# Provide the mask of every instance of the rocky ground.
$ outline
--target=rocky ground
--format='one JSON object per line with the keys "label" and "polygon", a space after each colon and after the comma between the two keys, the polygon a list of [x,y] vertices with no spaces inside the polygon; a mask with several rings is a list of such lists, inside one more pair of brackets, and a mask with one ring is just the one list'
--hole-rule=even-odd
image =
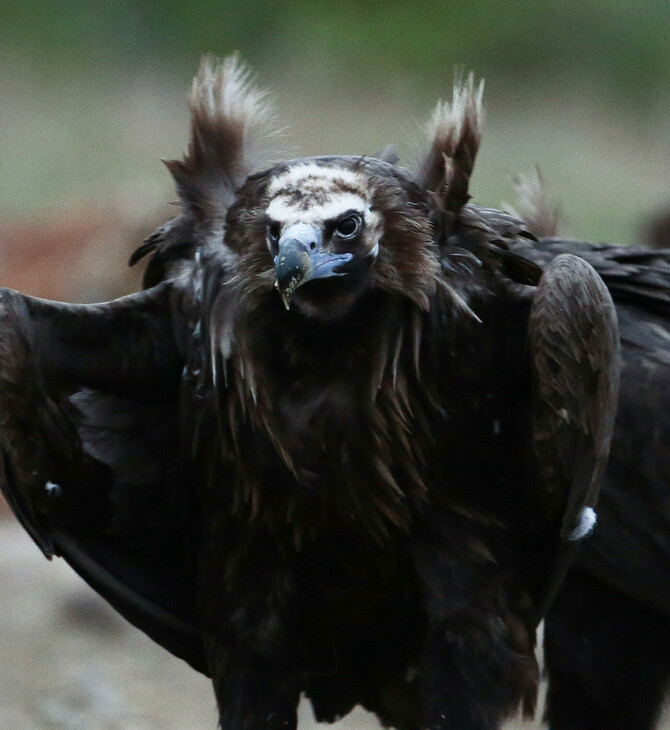
{"label": "rocky ground", "polygon": [[[9,518],[0,521],[0,729],[7,730],[203,730],[216,728],[215,705],[209,682],[181,661],[171,656],[119,617],[60,560],[48,562],[14,521]],[[375,719],[360,709],[332,727],[338,730],[372,730],[379,727]],[[301,730],[315,728],[309,705],[301,705]],[[530,730],[541,726],[511,722],[505,730]]]}

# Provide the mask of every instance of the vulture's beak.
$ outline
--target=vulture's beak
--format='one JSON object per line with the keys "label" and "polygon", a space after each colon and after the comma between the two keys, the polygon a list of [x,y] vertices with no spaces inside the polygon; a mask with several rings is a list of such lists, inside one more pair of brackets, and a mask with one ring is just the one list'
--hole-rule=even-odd
{"label": "vulture's beak", "polygon": [[290,226],[285,230],[278,243],[278,252],[274,259],[275,270],[277,275],[276,286],[287,309],[289,309],[291,296],[298,287],[310,280],[342,275],[338,268],[353,258],[352,253],[336,254],[323,249],[321,233],[315,226],[300,223]]}

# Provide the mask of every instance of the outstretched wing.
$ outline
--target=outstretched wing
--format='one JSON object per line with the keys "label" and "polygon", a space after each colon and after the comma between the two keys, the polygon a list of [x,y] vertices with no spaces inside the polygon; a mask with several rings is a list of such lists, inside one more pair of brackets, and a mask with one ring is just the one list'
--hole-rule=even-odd
{"label": "outstretched wing", "polygon": [[[179,458],[191,450],[182,447],[182,436],[199,432],[187,395],[181,403],[179,393],[204,382],[206,329],[195,312],[182,310],[200,307],[207,288],[200,277],[202,257],[226,256],[223,238],[225,214],[239,186],[260,161],[272,132],[273,114],[265,93],[251,85],[248,70],[233,57],[219,62],[206,57],[193,83],[190,99],[191,133],[186,157],[166,163],[177,185],[182,213],[157,230],[131,258],[131,264],[148,254],[153,254],[144,276],[145,292],[103,305],[66,305],[33,299],[5,290],[0,299],[0,442],[3,491],[19,519],[46,555],[61,555],[115,608],[164,647],[206,673],[195,608],[192,489]],[[172,288],[176,279],[183,285],[179,295]],[[184,308],[174,302],[184,297]]]}
{"label": "outstretched wing", "polygon": [[131,622],[176,655],[205,672],[194,603],[190,492],[180,475],[177,406],[183,358],[176,340],[171,285],[166,285],[102,305],[68,305],[26,297],[9,290],[0,290],[0,481],[4,495],[25,528],[47,556],[61,555],[85,580]]}
{"label": "outstretched wing", "polygon": [[576,546],[593,528],[596,518],[594,509],[603,472],[606,465],[615,418],[619,378],[619,335],[613,302],[603,281],[589,264],[579,257],[567,254],[557,257],[546,269],[538,285],[531,308],[528,330],[533,386],[532,429],[532,445],[537,471],[539,490],[531,499],[533,513],[540,522],[551,526],[538,549],[546,555],[550,570],[538,578],[538,620],[548,608],[573,558]]}

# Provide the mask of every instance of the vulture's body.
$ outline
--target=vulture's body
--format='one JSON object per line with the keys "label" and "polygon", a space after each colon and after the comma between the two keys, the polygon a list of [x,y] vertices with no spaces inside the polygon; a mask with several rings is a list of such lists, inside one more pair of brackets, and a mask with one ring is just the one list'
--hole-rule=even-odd
{"label": "vulture's body", "polygon": [[136,257],[152,252],[142,293],[102,305],[59,305],[4,291],[0,300],[0,441],[4,454],[4,490],[17,515],[45,553],[62,555],[117,609],[169,650],[212,676],[224,730],[294,727],[298,698],[306,692],[319,719],[333,720],[360,703],[397,728],[494,729],[519,706],[532,712],[538,679],[533,649],[537,624],[554,597],[582,538],[589,534],[613,426],[618,382],[619,340],[612,300],[601,279],[584,259],[540,248],[522,222],[506,214],[466,204],[468,182],[477,147],[480,100],[471,83],[457,90],[453,106],[438,106],[425,159],[416,174],[374,158],[329,157],[293,160],[252,175],[250,144],[267,118],[261,95],[247,87],[239,67],[231,60],[216,68],[205,63],[193,86],[191,143],[185,160],[168,163],[182,200],[183,212],[150,237]]}

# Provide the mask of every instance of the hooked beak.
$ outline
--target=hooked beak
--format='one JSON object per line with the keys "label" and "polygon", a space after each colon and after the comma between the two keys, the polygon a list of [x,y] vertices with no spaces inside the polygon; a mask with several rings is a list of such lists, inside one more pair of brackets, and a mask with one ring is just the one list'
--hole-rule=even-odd
{"label": "hooked beak", "polygon": [[286,308],[289,309],[291,297],[298,287],[310,280],[342,275],[346,272],[336,270],[342,265],[352,260],[353,253],[337,254],[323,250],[321,233],[315,226],[299,223],[286,228],[278,243],[278,252],[274,259],[277,278],[275,285],[279,292]]}

